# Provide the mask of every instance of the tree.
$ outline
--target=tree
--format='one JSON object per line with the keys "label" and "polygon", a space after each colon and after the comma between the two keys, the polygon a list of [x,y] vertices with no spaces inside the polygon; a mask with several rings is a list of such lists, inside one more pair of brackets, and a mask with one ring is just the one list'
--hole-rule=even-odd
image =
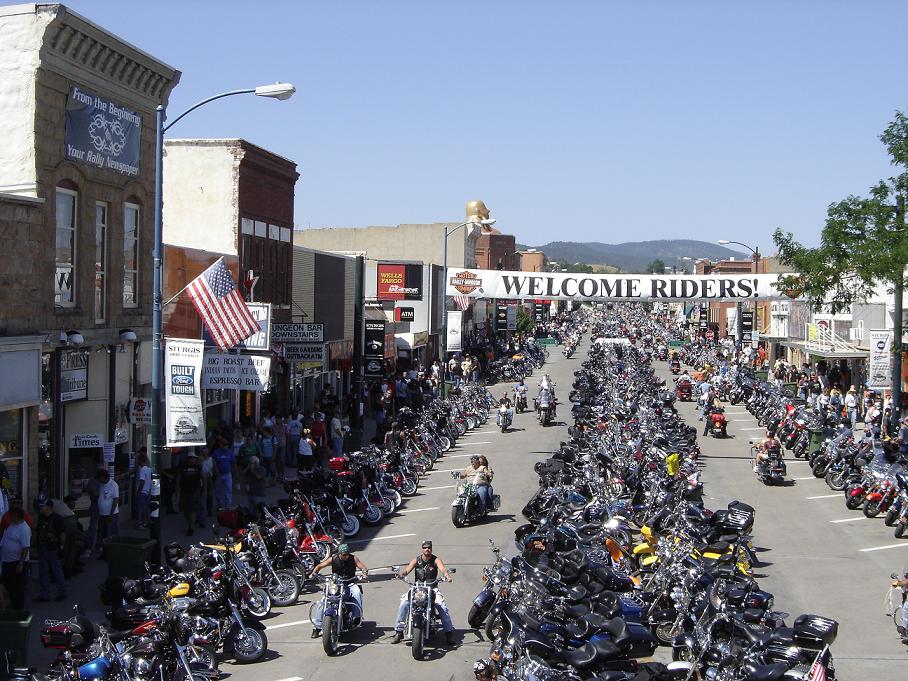
{"label": "tree", "polygon": [[655,259],[649,263],[646,267],[646,273],[653,274],[664,274],[665,272],[666,266],[663,260],[659,259]]}
{"label": "tree", "polygon": [[[806,297],[815,311],[825,308],[835,312],[850,310],[852,303],[865,301],[882,284],[894,293],[896,313],[895,317],[893,387],[900,388],[902,317],[902,294],[905,284],[905,267],[908,262],[908,234],[905,230],[904,202],[908,185],[908,117],[902,112],[897,111],[894,119],[879,136],[890,157],[891,164],[901,170],[900,174],[879,182],[870,188],[866,197],[852,195],[829,205],[819,247],[808,248],[796,241],[791,233],[777,229],[773,235],[781,262],[794,268],[796,273],[782,276],[777,286],[788,294]],[[897,419],[901,390],[895,389],[893,419]]]}
{"label": "tree", "polygon": [[532,333],[535,327],[535,323],[532,316],[527,311],[523,305],[517,305],[517,331],[523,333]]}

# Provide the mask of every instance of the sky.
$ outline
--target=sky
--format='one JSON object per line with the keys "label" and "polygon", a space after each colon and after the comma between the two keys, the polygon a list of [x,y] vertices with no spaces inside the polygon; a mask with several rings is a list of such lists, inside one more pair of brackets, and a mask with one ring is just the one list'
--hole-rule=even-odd
{"label": "sky", "polygon": [[172,116],[213,93],[280,81],[293,82],[298,93],[286,103],[246,96],[223,99],[191,114],[167,134],[173,137],[241,137],[297,162],[296,227],[358,226],[462,220],[466,201],[482,198],[498,222],[496,227],[532,246],[556,240],[618,242],[669,238],[732,239],[773,253],[771,232],[780,226],[810,246],[818,243],[828,205],[894,174],[878,136],[896,111],[908,108],[906,69],[908,2],[880,0],[722,1],[423,0],[317,1],[69,0],[71,8],[183,73],[168,106]]}

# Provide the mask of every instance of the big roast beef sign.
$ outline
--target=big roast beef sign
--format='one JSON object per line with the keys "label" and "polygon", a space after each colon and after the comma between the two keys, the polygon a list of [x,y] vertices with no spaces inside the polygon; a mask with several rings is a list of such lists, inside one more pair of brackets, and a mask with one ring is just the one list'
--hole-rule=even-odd
{"label": "big roast beef sign", "polygon": [[399,264],[379,263],[376,268],[377,276],[376,298],[380,300],[422,300],[423,272],[422,264]]}
{"label": "big roast beef sign", "polygon": [[446,287],[446,296],[466,295],[472,298],[508,298],[512,299],[537,298],[569,300],[653,301],[692,300],[732,301],[786,299],[785,295],[773,286],[779,276],[774,274],[730,275],[582,275],[570,273],[533,273],[491,270],[467,270],[449,275]]}

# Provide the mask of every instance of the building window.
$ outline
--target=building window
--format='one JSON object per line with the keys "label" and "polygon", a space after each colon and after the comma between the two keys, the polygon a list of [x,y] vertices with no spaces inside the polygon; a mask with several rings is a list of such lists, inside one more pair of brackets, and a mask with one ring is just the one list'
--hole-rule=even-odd
{"label": "building window", "polygon": [[55,194],[55,206],[56,234],[55,255],[56,265],[54,283],[54,302],[57,307],[75,307],[75,284],[74,280],[76,255],[77,205],[78,193],[57,187]]}
{"label": "building window", "polygon": [[95,322],[102,325],[105,321],[106,315],[106,262],[107,254],[106,250],[107,240],[108,204],[104,202],[96,202],[95,221],[95,273],[94,308]]}
{"label": "building window", "polygon": [[134,204],[126,203],[124,207],[124,234],[123,243],[124,265],[123,294],[123,307],[128,308],[136,308],[138,303],[139,269],[139,241],[140,207]]}

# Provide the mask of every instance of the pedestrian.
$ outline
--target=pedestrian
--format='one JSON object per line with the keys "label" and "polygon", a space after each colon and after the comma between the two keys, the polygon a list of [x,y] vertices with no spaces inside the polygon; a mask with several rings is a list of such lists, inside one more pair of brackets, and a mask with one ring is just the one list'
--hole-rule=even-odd
{"label": "pedestrian", "polygon": [[25,521],[30,529],[34,529],[35,523],[32,517],[28,512],[24,510],[23,502],[21,497],[15,496],[9,499],[9,508],[0,519],[0,535],[14,522],[15,517],[11,512],[17,508],[23,511]]}
{"label": "pedestrian", "polygon": [[823,387],[817,375],[815,373],[811,375],[808,385],[809,393],[809,397],[811,404],[811,409],[815,412],[819,412],[819,402],[823,391]]}
{"label": "pedestrian", "polygon": [[50,578],[53,577],[57,590],[56,602],[68,599],[67,589],[60,557],[62,552],[65,539],[62,517],[54,512],[54,501],[50,499],[44,499],[40,504],[38,521],[36,529],[36,545],[38,553],[38,561],[40,588],[40,593],[35,602],[50,602]]}
{"label": "pedestrian", "polygon": [[199,462],[201,477],[201,483],[199,497],[198,513],[196,524],[198,528],[204,528],[208,517],[213,517],[213,494],[214,472],[214,464],[209,454],[207,447],[199,447]]}
{"label": "pedestrian", "polygon": [[11,522],[4,532],[0,544],[0,578],[8,594],[11,608],[17,610],[24,610],[25,593],[27,588],[27,574],[26,569],[28,561],[31,541],[31,530],[25,521],[24,510],[20,507],[9,509]]}
{"label": "pedestrian", "polygon": [[284,462],[286,457],[287,437],[288,437],[286,419],[286,415],[276,418],[273,432],[275,443],[275,450],[274,459],[276,475],[277,480],[284,482]]}
{"label": "pedestrian", "polygon": [[149,463],[147,454],[143,453],[138,456],[137,463],[139,467],[137,487],[138,511],[139,527],[148,528],[150,508],[150,499],[152,484],[152,473]]}
{"label": "pedestrian", "polygon": [[237,480],[235,483],[236,488],[241,492],[246,491],[246,486],[248,483],[245,478],[251,458],[254,457],[261,458],[261,449],[259,444],[252,431],[248,431],[245,436],[243,445],[241,446],[236,458]]}
{"label": "pedestrian", "polygon": [[332,451],[335,456],[341,456],[343,453],[343,448],[344,432],[339,412],[335,411],[330,423],[330,434],[332,445]]}
{"label": "pedestrian", "polygon": [[310,429],[304,428],[298,446],[298,460],[299,468],[305,470],[312,470],[314,466],[315,442],[310,438]]}
{"label": "pedestrian", "polygon": [[214,471],[216,476],[215,497],[219,508],[231,508],[233,504],[233,475],[236,459],[233,449],[229,446],[228,441],[225,437],[218,437],[217,446],[211,456],[214,463]]}
{"label": "pedestrian", "polygon": [[286,467],[296,466],[296,456],[303,427],[303,421],[301,416],[297,410],[294,409],[287,424],[287,429],[289,437],[286,453]]}
{"label": "pedestrian", "polygon": [[265,501],[265,494],[267,473],[265,469],[261,464],[259,457],[253,456],[250,458],[246,473],[246,477],[248,484],[248,497],[250,506],[257,514]]}
{"label": "pedestrian", "polygon": [[850,422],[851,429],[854,430],[856,426],[858,411],[858,398],[856,388],[853,384],[849,389],[844,399],[844,404],[847,416]]}
{"label": "pedestrian", "polygon": [[198,514],[202,484],[202,475],[201,466],[195,452],[190,451],[181,465],[177,476],[180,498],[180,508],[186,522],[186,536],[192,536],[194,532],[194,527]]}
{"label": "pedestrian", "polygon": [[100,491],[98,501],[99,520],[98,525],[98,556],[102,553],[103,544],[104,540],[117,536],[118,532],[119,504],[119,488],[117,483],[110,475],[106,469],[99,471]]}
{"label": "pedestrian", "polygon": [[267,478],[267,485],[273,485],[276,479],[275,454],[276,449],[275,440],[272,427],[266,427],[260,443],[261,455],[261,466],[265,469]]}
{"label": "pedestrian", "polygon": [[101,484],[100,477],[104,469],[99,467],[94,476],[88,482],[86,486],[86,493],[89,498],[89,522],[87,548],[83,556],[86,560],[98,545],[98,531],[99,521],[98,502]]}
{"label": "pedestrian", "polygon": [[173,508],[173,499],[175,492],[176,479],[178,470],[177,465],[179,458],[171,448],[164,448],[161,453],[160,480],[161,489],[160,500],[160,504],[168,515],[174,515],[178,512]]}

